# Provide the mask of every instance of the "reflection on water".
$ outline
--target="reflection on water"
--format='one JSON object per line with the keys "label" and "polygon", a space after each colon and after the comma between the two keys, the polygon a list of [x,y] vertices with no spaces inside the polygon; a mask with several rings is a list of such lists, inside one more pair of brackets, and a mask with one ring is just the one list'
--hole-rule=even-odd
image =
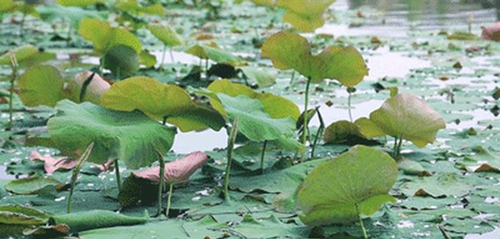
{"label": "reflection on water", "polygon": [[374,9],[381,15],[373,19],[369,19],[361,25],[351,25],[349,33],[343,29],[336,25],[326,25],[318,30],[318,32],[335,32],[337,36],[339,31],[343,34],[354,35],[365,34],[399,37],[405,37],[408,31],[437,30],[445,29],[448,30],[467,30],[470,21],[472,20],[472,26],[476,31],[480,31],[480,27],[490,25],[500,19],[500,0],[396,0],[383,0],[379,1],[365,0],[338,0],[333,6],[334,9],[344,10],[348,9],[353,10],[359,10],[363,13],[366,9]]}
{"label": "reflection on water", "polygon": [[14,175],[10,175],[6,173],[6,169],[7,167],[3,165],[0,165],[0,180],[3,179],[15,179],[15,176]]}

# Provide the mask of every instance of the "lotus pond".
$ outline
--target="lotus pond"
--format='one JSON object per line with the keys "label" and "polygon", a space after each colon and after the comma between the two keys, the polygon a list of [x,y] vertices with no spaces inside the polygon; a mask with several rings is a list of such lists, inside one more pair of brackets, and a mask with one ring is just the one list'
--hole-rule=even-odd
{"label": "lotus pond", "polygon": [[498,1],[392,1],[328,0],[314,1],[292,0],[147,0],[23,1],[1,0],[0,5],[0,199],[0,238],[383,238],[500,238],[500,86],[500,46],[497,27],[490,39],[480,39],[484,27],[494,26],[498,16]]}

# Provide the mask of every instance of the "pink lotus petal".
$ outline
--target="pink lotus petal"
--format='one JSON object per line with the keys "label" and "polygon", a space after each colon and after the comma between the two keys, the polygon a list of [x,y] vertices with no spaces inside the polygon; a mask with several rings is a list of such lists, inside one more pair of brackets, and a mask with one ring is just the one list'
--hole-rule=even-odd
{"label": "pink lotus petal", "polygon": [[77,160],[72,160],[67,157],[54,157],[47,155],[43,156],[35,150],[31,152],[29,156],[30,160],[39,160],[44,161],[44,169],[48,175],[50,175],[54,172],[60,169],[71,169],[75,167],[77,162]]}
{"label": "pink lotus petal", "polygon": [[97,167],[103,172],[109,170],[114,163],[114,159],[113,161],[112,159],[107,161],[103,164],[98,164]]}
{"label": "pink lotus petal", "polygon": [[[187,181],[190,176],[208,160],[208,157],[205,153],[198,151],[192,153],[181,159],[176,160],[165,164],[165,168],[164,179],[167,183],[180,182]],[[155,182],[159,182],[159,167],[155,167],[149,169],[132,173],[136,177],[150,180]]]}
{"label": "pink lotus petal", "polygon": [[500,22],[498,22],[494,25],[493,25],[483,28],[483,29],[481,37],[482,40],[487,40],[500,41]]}

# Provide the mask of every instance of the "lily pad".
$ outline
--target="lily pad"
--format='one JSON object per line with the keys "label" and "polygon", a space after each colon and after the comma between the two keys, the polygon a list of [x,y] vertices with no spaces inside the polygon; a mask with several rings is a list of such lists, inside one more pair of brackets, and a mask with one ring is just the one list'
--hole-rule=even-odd
{"label": "lily pad", "polygon": [[[35,46],[31,45],[25,45],[16,48],[12,50],[13,53],[18,63],[20,63],[31,58],[35,57],[39,52],[37,48]],[[10,65],[11,63],[10,57],[10,53],[6,52],[0,56],[0,65]]]}
{"label": "lily pad", "polygon": [[169,128],[162,125],[138,111],[127,112],[123,112],[106,109],[88,102],[77,104],[67,100],[62,100],[56,105],[56,109],[60,111],[56,116],[51,118],[48,122],[49,135],[58,148],[68,153],[82,153],[92,141],[95,143],[93,150],[89,157],[88,161],[102,164],[111,158],[117,158],[123,161],[129,169],[136,169],[140,167],[147,166],[158,159],[158,152],[165,154],[171,147],[176,133],[175,129]]}
{"label": "lily pad", "polygon": [[437,198],[440,197],[452,196],[459,197],[466,195],[473,187],[467,183],[460,181],[461,177],[459,177],[454,174],[446,174],[440,173],[429,177],[425,177],[406,183],[401,186],[401,190],[405,195],[412,196],[429,196]]}
{"label": "lily pad", "polygon": [[184,52],[198,57],[201,59],[209,59],[214,61],[218,63],[224,63],[229,64],[235,66],[240,65],[242,61],[239,57],[235,56],[230,53],[219,48],[215,45],[216,46],[200,45],[198,44],[191,47]]}
{"label": "lily pad", "polygon": [[266,41],[262,47],[262,56],[271,58],[274,67],[284,70],[289,69],[294,69],[304,76],[310,78],[312,83],[318,83],[325,79],[337,79],[343,86],[351,87],[356,85],[363,80],[363,77],[369,73],[361,55],[355,48],[350,46],[346,47],[330,46],[317,55],[312,54],[311,46],[307,39],[297,34],[282,31],[273,35]]}
{"label": "lily pad", "polygon": [[306,178],[300,188],[298,194],[298,205],[304,214],[298,217],[307,225],[326,225],[336,223],[347,223],[359,220],[359,213],[370,215],[379,209],[382,204],[386,202],[395,201],[388,193],[394,184],[398,175],[398,170],[396,162],[386,153],[380,150],[360,145],[352,148],[347,152],[316,167]]}
{"label": "lily pad", "polygon": [[140,58],[138,54],[135,50],[128,46],[119,44],[112,47],[106,52],[102,58],[102,66],[107,69],[108,69],[116,76],[130,76],[139,70]]}
{"label": "lily pad", "polygon": [[438,130],[446,128],[445,122],[439,114],[421,99],[411,94],[399,94],[386,100],[381,107],[370,114],[370,120],[374,122],[388,135],[399,138],[402,138],[410,141],[420,148],[424,147],[426,144],[434,142]]}
{"label": "lily pad", "polygon": [[17,194],[36,194],[45,187],[50,186],[54,187],[58,190],[62,189],[65,185],[54,178],[50,177],[41,177],[43,176],[36,176],[13,180],[5,186],[6,190],[12,193]]}

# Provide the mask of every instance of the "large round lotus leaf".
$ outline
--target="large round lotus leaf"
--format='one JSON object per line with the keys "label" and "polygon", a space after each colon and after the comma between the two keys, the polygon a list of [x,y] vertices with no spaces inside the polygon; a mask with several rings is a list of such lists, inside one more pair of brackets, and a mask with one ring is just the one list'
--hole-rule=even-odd
{"label": "large round lotus leaf", "polygon": [[[12,51],[15,56],[17,62],[20,63],[26,60],[36,56],[39,52],[37,48],[32,45],[25,45],[16,48],[12,50]],[[10,52],[8,51],[0,56],[0,65],[11,65]]]}
{"label": "large round lotus leaf", "polygon": [[7,12],[15,8],[16,6],[16,5],[13,0],[2,0],[4,1],[0,1],[0,12],[2,13]]}
{"label": "large round lotus leaf", "polygon": [[[286,98],[268,93],[258,93],[249,87],[245,85],[233,83],[230,80],[224,79],[215,81],[206,88],[213,93],[223,93],[223,94],[235,97],[239,95],[245,95],[251,98],[256,98],[260,100],[263,106],[265,112],[272,118],[281,118],[290,117],[295,120],[300,116],[300,112],[296,104]],[[212,98],[211,103],[215,109],[225,115],[225,111],[218,101]]]}
{"label": "large round lotus leaf", "polygon": [[139,70],[140,58],[136,51],[128,46],[124,45],[116,45],[109,49],[102,59],[103,67],[110,70],[114,75],[121,76],[128,76],[132,75]]}
{"label": "large round lotus leaf", "polygon": [[438,130],[446,127],[445,122],[439,114],[421,99],[411,94],[399,94],[386,100],[381,107],[370,114],[370,120],[374,122],[388,135],[409,140],[419,147],[423,147],[428,143],[432,143],[435,139]]}
{"label": "large round lotus leaf", "polygon": [[224,118],[216,111],[200,105],[195,104],[187,92],[178,86],[161,83],[154,79],[147,77],[132,77],[116,83],[101,97],[101,104],[106,108],[123,111],[127,111],[140,110],[148,116],[156,120],[163,120],[165,116],[168,122],[174,124],[183,131],[201,130],[209,127],[217,131],[226,124]]}
{"label": "large round lotus leaf", "polygon": [[315,83],[322,81],[324,79],[336,79],[345,86],[350,87],[357,85],[368,72],[366,65],[360,53],[354,48],[349,46],[345,47],[332,46],[325,48],[322,52],[317,55],[312,55],[310,45],[306,38],[294,33],[282,32],[278,32],[265,41],[262,47],[262,57],[268,57],[272,60],[274,67],[285,70],[288,69],[293,69],[297,71],[305,77],[310,77],[312,82]]}
{"label": "large round lotus leaf", "polygon": [[170,26],[166,25],[148,25],[147,27],[153,35],[161,41],[166,45],[169,46],[173,46],[182,45],[183,41],[180,35],[178,35],[176,31]]}
{"label": "large round lotus leaf", "polygon": [[388,193],[396,181],[398,174],[398,168],[396,162],[386,153],[380,150],[365,146],[359,145],[333,159],[321,164],[312,171],[305,179],[298,192],[298,206],[305,215],[300,216],[301,221],[308,225],[324,225],[336,223],[346,223],[359,220],[357,206],[361,214],[369,215],[378,210],[383,203],[394,200]]}
{"label": "large round lotus leaf", "polygon": [[55,106],[58,101],[65,98],[63,88],[65,82],[64,81],[63,77],[58,69],[49,65],[38,65],[28,69],[19,79],[20,97],[24,105],[32,107],[40,105],[44,105],[52,107]]}
{"label": "large round lotus leaf", "polygon": [[117,158],[123,161],[129,169],[136,169],[140,167],[147,166],[153,162],[158,160],[158,153],[165,154],[172,146],[176,130],[166,127],[151,119],[139,111],[123,112],[106,109],[88,102],[77,104],[67,100],[62,100],[55,106],[59,113],[48,121],[48,130],[51,138],[60,150],[67,153],[69,152],[78,154],[83,152],[91,142],[94,142],[94,147],[89,157],[88,161],[102,164],[111,158]]}
{"label": "large round lotus leaf", "polygon": [[258,142],[266,140],[275,140],[279,139],[285,135],[293,135],[295,128],[295,120],[289,117],[278,119],[271,118],[264,110],[262,103],[257,99],[253,99],[245,95],[240,95],[236,97],[232,97],[222,93],[218,93],[217,95],[222,105],[229,116],[230,120],[237,118],[239,118],[239,123],[238,130],[250,140]]}

